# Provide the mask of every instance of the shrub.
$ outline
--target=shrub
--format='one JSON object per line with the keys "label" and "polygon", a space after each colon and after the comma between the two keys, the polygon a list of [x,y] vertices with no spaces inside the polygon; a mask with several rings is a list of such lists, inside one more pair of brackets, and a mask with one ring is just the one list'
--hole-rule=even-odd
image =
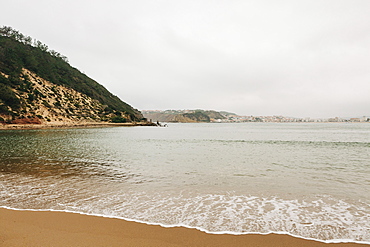
{"label": "shrub", "polygon": [[34,101],[35,97],[33,94],[29,93],[28,94],[28,98],[30,101]]}
{"label": "shrub", "polygon": [[127,121],[127,119],[120,116],[115,116],[111,118],[111,122],[114,123],[126,123]]}
{"label": "shrub", "polygon": [[20,100],[16,97],[14,92],[9,88],[9,86],[2,84],[0,84],[0,100],[2,100],[5,104],[9,105],[12,109],[19,109],[20,107]]}

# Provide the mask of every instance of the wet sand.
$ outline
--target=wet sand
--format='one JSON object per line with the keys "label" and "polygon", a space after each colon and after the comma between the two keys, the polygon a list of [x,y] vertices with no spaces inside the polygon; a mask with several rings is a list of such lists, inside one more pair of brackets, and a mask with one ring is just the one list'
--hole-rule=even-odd
{"label": "wet sand", "polygon": [[298,247],[312,246],[333,247],[341,247],[359,246],[369,247],[369,245],[348,243],[328,244],[310,240],[306,240],[293,237],[286,235],[270,234],[266,235],[229,235],[225,234],[219,235],[205,233],[197,230],[180,227],[165,228],[160,226],[155,226],[123,220],[61,212],[18,211],[0,208],[0,247],[26,246],[30,247],[37,246],[52,247],[67,246],[163,246],[235,246],[272,247]]}

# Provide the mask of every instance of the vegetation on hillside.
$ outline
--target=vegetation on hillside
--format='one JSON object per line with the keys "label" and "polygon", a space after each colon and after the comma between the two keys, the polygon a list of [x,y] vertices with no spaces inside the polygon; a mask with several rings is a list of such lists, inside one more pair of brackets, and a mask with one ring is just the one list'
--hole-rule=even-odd
{"label": "vegetation on hillside", "polygon": [[226,117],[222,114],[219,112],[211,110],[203,110],[197,109],[199,110],[177,110],[155,111],[143,111],[144,116],[148,119],[152,119],[153,121],[168,122],[182,122],[186,123],[193,122],[211,122],[216,120],[225,119]]}
{"label": "vegetation on hillside", "polygon": [[[107,89],[78,70],[70,66],[66,57],[55,51],[51,50],[45,45],[40,42],[22,34],[16,30],[5,26],[0,28],[0,114],[12,114],[19,115],[22,107],[22,99],[18,97],[14,91],[17,90],[27,92],[29,101],[40,96],[31,86],[29,79],[22,71],[26,69],[32,72],[38,76],[54,84],[73,89],[98,101],[104,106],[103,113],[107,115],[119,116],[113,121],[138,121],[144,118],[139,111],[122,101],[116,96],[110,93]],[[121,119],[122,116],[129,116],[129,119]]]}
{"label": "vegetation on hillside", "polygon": [[186,113],[182,114],[185,118],[188,118],[197,122],[210,122],[210,118],[205,112],[200,110],[196,110],[196,111],[190,113]]}

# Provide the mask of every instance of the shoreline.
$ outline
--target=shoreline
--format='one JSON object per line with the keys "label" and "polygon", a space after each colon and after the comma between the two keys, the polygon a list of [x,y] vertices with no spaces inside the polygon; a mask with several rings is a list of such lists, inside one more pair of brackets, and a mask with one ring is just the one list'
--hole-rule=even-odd
{"label": "shoreline", "polygon": [[92,128],[97,127],[95,128],[104,127],[125,127],[146,126],[155,126],[155,124],[154,123],[146,122],[139,122],[121,123],[99,122],[89,122],[85,123],[72,123],[50,124],[0,124],[0,130],[7,130],[28,129],[48,129],[69,128]]}
{"label": "shoreline", "polygon": [[[49,129],[58,129],[79,128],[88,128],[111,127],[124,127],[147,126],[157,126],[157,124],[150,122],[137,122],[121,123],[99,122],[88,122],[84,123],[65,123],[55,124],[57,123],[49,124],[4,124],[0,123],[0,130],[26,130]],[[320,123],[329,124],[336,123],[334,122],[295,122],[299,124],[301,123],[320,124]],[[294,122],[259,122],[262,123],[268,123],[289,124]],[[234,123],[230,122],[230,124],[251,123],[256,123],[254,122],[236,122]],[[184,122],[167,122],[173,124],[183,123]],[[187,123],[185,124],[196,124],[203,123],[205,122]],[[341,123],[350,124],[354,122],[343,122]],[[219,124],[221,123],[215,122],[208,122],[214,124]],[[357,122],[360,123],[367,123],[365,122]],[[207,124],[209,123],[204,123]]]}
{"label": "shoreline", "polygon": [[369,246],[368,244],[354,243],[327,243],[295,237],[287,234],[280,234],[272,233],[264,235],[262,234],[244,234],[240,235],[224,234],[211,234],[195,229],[183,227],[164,227],[157,225],[153,225],[120,219],[69,212],[59,211],[23,210],[19,210],[4,208],[0,208],[0,246],[12,246],[16,247],[21,246],[243,246],[278,247],[282,246],[291,247],[295,246],[308,247],[323,247],[327,246],[340,247],[352,247]]}

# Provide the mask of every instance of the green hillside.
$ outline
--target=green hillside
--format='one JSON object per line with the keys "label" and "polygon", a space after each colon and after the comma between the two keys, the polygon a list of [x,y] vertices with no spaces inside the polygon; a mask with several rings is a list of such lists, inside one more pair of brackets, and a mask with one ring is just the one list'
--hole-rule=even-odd
{"label": "green hillside", "polygon": [[[52,50],[40,42],[22,34],[15,30],[9,27],[0,27],[0,114],[9,114],[15,117],[20,116],[25,114],[25,104],[32,104],[32,100],[40,97],[39,93],[31,84],[28,76],[23,73],[24,69],[28,70],[41,78],[54,84],[70,88],[100,102],[103,107],[99,113],[102,119],[112,119],[116,121],[126,117],[125,121],[140,121],[143,117],[141,113],[127,104],[111,93],[104,87],[81,72],[77,69],[70,66],[66,57]],[[28,93],[27,101],[21,97],[18,91]]]}
{"label": "green hillside", "polygon": [[144,117],[151,119],[155,122],[157,121],[162,122],[177,122],[183,123],[206,122],[212,122],[227,118],[219,112],[211,110],[204,110],[198,109],[196,110],[177,110],[155,111],[143,111]]}

